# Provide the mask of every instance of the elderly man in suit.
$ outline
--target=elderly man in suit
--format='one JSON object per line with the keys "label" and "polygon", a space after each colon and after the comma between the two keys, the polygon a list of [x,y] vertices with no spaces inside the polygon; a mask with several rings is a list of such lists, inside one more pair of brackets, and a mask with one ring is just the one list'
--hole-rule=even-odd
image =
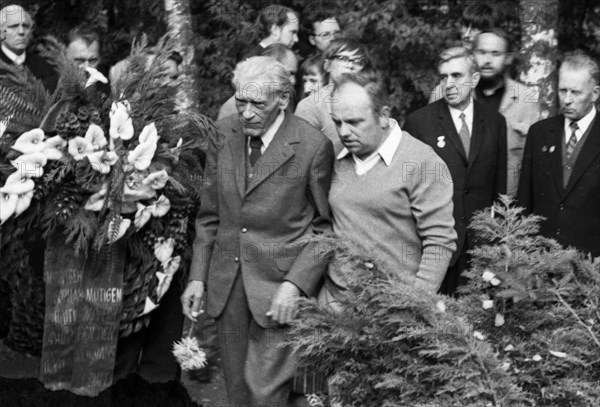
{"label": "elderly man in suit", "polygon": [[[355,239],[373,252],[383,268],[414,278],[414,286],[435,293],[439,289],[456,246],[456,235],[452,213],[452,180],[446,164],[435,153],[431,147],[402,131],[396,121],[390,117],[390,97],[380,76],[372,71],[358,74],[346,73],[336,79],[336,89],[332,95],[339,102],[332,104],[332,118],[344,148],[337,157],[329,200],[333,217],[333,228],[336,233]],[[347,295],[344,276],[340,270],[330,269],[327,274],[324,287],[319,296],[320,302],[333,303]]]}
{"label": "elderly man in suit", "polygon": [[205,173],[205,187],[196,223],[196,237],[189,284],[182,297],[184,313],[194,320],[207,287],[207,311],[217,321],[229,402],[238,406],[251,404],[281,406],[290,405],[290,390],[296,367],[295,358],[289,347],[281,346],[289,323],[296,313],[296,300],[300,295],[314,295],[327,264],[321,260],[316,243],[297,244],[301,238],[331,230],[330,210],[327,199],[333,163],[333,147],[329,140],[306,122],[284,111],[291,97],[291,84],[288,72],[282,64],[270,57],[253,57],[238,63],[233,78],[238,116],[230,116],[216,123],[221,137],[209,148]]}
{"label": "elderly man in suit", "polygon": [[497,111],[488,108],[473,98],[473,89],[477,86],[480,76],[476,62],[471,52],[462,46],[444,50],[438,57],[438,69],[442,82],[444,98],[428,105],[412,114],[407,118],[404,129],[413,136],[431,146],[447,165],[450,171],[454,185],[453,197],[455,226],[458,236],[456,261],[448,270],[440,292],[453,295],[460,282],[460,275],[468,266],[470,258],[467,251],[474,247],[473,236],[468,232],[467,227],[474,213],[491,205],[498,195],[506,192],[507,163],[506,128],[506,121]]}
{"label": "elderly man in suit", "polygon": [[42,58],[27,49],[32,37],[33,27],[33,21],[29,13],[19,5],[11,4],[0,9],[0,29],[2,33],[0,36],[0,60],[7,64],[21,66],[26,68],[38,79],[42,82],[47,91],[52,92],[55,90],[58,80],[58,75],[52,67]]}
{"label": "elderly man in suit", "polygon": [[564,246],[571,246],[595,257],[600,256],[600,121],[594,104],[600,96],[600,69],[597,62],[581,52],[576,52],[566,56],[559,70],[558,91],[561,114],[536,123],[530,129],[525,147],[522,169],[518,193],[518,203],[526,208],[528,212],[543,216],[540,230],[542,235],[555,239]]}

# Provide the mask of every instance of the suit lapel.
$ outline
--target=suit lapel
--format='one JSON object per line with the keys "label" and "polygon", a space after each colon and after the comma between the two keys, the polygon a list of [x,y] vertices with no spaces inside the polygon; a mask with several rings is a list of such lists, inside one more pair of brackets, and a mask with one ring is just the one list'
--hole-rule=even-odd
{"label": "suit lapel", "polygon": [[478,102],[474,102],[474,109],[472,131],[470,143],[469,162],[469,167],[474,162],[478,155],[485,136],[484,115]]}
{"label": "suit lapel", "polygon": [[244,197],[246,186],[246,138],[243,133],[240,125],[239,120],[234,120],[234,125],[232,129],[234,136],[229,139],[229,144],[231,155],[230,162],[233,166],[234,175],[240,197]]}
{"label": "suit lapel", "polygon": [[576,183],[583,175],[594,159],[600,155],[600,121],[597,116],[593,122],[589,133],[587,139],[581,149],[575,163],[565,191],[565,196],[571,191]]}
{"label": "suit lapel", "polygon": [[444,133],[443,133],[458,152],[460,156],[466,164],[467,160],[466,155],[463,147],[460,138],[456,129],[448,108],[444,100],[443,99],[438,102],[439,104],[438,115],[439,121]]}
{"label": "suit lapel", "polygon": [[294,129],[290,128],[290,114],[286,113],[285,118],[279,129],[275,134],[271,142],[263,154],[255,164],[257,170],[253,177],[248,179],[247,189],[245,193],[248,194],[264,181],[290,159],[294,154],[294,148],[290,145],[299,142],[296,136]]}
{"label": "suit lapel", "polygon": [[563,196],[564,192],[563,181],[563,172],[562,153],[563,143],[562,139],[563,135],[563,130],[564,118],[561,114],[552,124],[545,139],[545,143],[542,149],[542,153],[548,157],[551,163],[552,170],[556,188],[560,195]]}

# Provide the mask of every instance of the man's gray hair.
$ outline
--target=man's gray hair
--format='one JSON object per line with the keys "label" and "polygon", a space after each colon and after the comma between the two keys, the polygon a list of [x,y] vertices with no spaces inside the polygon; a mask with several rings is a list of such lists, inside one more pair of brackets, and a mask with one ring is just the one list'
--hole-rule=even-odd
{"label": "man's gray hair", "polygon": [[474,55],[465,47],[454,47],[443,50],[438,56],[436,66],[438,69],[442,64],[447,62],[453,59],[461,58],[465,58],[469,67],[470,74],[472,74],[479,71]]}
{"label": "man's gray hair", "polygon": [[262,92],[268,91],[273,92],[271,96],[279,95],[285,92],[292,92],[292,85],[290,79],[290,74],[283,65],[272,57],[255,56],[238,63],[233,73],[233,77],[232,82],[237,91]]}
{"label": "man's gray hair", "polygon": [[590,75],[597,86],[600,85],[600,68],[597,61],[590,56],[581,50],[577,50],[572,52],[567,53],[560,67],[560,70],[564,68],[572,70],[587,70]]}

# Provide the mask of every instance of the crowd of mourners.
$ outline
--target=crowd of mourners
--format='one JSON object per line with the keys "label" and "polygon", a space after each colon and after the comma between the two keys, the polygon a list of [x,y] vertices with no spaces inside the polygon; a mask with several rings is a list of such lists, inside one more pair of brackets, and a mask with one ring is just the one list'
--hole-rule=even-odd
{"label": "crowd of mourners", "polygon": [[[377,69],[367,49],[359,40],[346,36],[334,10],[317,8],[302,16],[288,7],[273,4],[260,11],[256,23],[262,39],[242,57],[233,72],[233,96],[222,105],[216,122],[219,138],[209,145],[188,284],[180,297],[183,314],[209,331],[216,325],[216,335],[202,335],[206,346],[219,348],[229,405],[302,406],[307,388],[306,372],[298,371],[296,357],[284,340],[290,324],[297,315],[297,298],[307,296],[336,311],[348,294],[343,270],[328,269],[327,258],[317,243],[306,242],[306,237],[331,232],[367,247],[380,267],[409,276],[417,289],[455,296],[476,241],[468,226],[475,213],[491,206],[501,193],[511,195],[526,212],[544,216],[539,233],[595,257],[600,256],[600,125],[595,104],[600,94],[600,69],[595,59],[578,50],[565,55],[558,69],[558,115],[543,119],[536,85],[519,83],[510,73],[517,46],[503,28],[494,5],[477,2],[463,12],[460,45],[439,51],[436,65],[440,81],[431,93],[429,104],[410,114],[402,124],[391,117],[392,105],[385,79]],[[0,60],[25,67],[52,92],[58,78],[52,67],[28,49],[33,23],[25,10],[0,10],[3,33]],[[99,36],[83,26],[69,32],[66,55],[83,68],[96,68],[101,58]],[[300,19],[307,19],[313,53],[302,60],[293,49],[298,40]],[[171,56],[165,80],[177,82],[182,57],[175,53]],[[178,378],[176,367],[161,373],[161,362],[154,363],[155,380]],[[161,361],[170,358],[170,344],[181,332],[164,337],[163,355],[147,355]],[[127,59],[111,68],[108,78],[111,83],[127,72]],[[135,364],[126,370],[145,373]]]}

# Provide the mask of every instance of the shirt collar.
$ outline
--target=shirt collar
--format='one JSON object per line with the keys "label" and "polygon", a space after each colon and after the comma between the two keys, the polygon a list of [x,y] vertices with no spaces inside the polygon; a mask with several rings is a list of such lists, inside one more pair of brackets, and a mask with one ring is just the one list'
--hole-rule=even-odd
{"label": "shirt collar", "polygon": [[474,107],[473,100],[471,99],[467,107],[463,110],[462,111],[448,105],[449,110],[452,117],[455,122],[460,121],[459,117],[461,113],[465,113],[465,120],[467,123],[471,123],[474,113]]}
{"label": "shirt collar", "polygon": [[268,147],[284,120],[285,116],[285,110],[280,110],[279,114],[269,128],[265,132],[261,137],[261,140],[263,144],[265,149]]}
{"label": "shirt collar", "polygon": [[20,55],[18,55],[9,49],[3,44],[0,44],[0,47],[6,56],[12,61],[16,64],[20,65],[24,64],[25,60],[26,52],[24,52]]}
{"label": "shirt collar", "polygon": [[[377,151],[367,158],[363,160],[360,160],[357,156],[352,155],[355,160],[364,162],[369,160],[375,155],[379,155],[387,166],[391,165],[392,160],[400,143],[402,135],[402,131],[399,125],[395,119],[390,118],[389,121],[391,130],[385,141],[381,144]],[[349,150],[344,147],[340,152],[336,158],[337,160],[341,160],[350,154]]]}
{"label": "shirt collar", "polygon": [[[594,105],[589,113],[577,121],[579,131],[578,135],[579,135],[578,139],[583,136],[594,119],[596,115],[596,109]],[[571,133],[570,125],[572,121],[571,119],[565,119],[565,134],[569,137]]]}

